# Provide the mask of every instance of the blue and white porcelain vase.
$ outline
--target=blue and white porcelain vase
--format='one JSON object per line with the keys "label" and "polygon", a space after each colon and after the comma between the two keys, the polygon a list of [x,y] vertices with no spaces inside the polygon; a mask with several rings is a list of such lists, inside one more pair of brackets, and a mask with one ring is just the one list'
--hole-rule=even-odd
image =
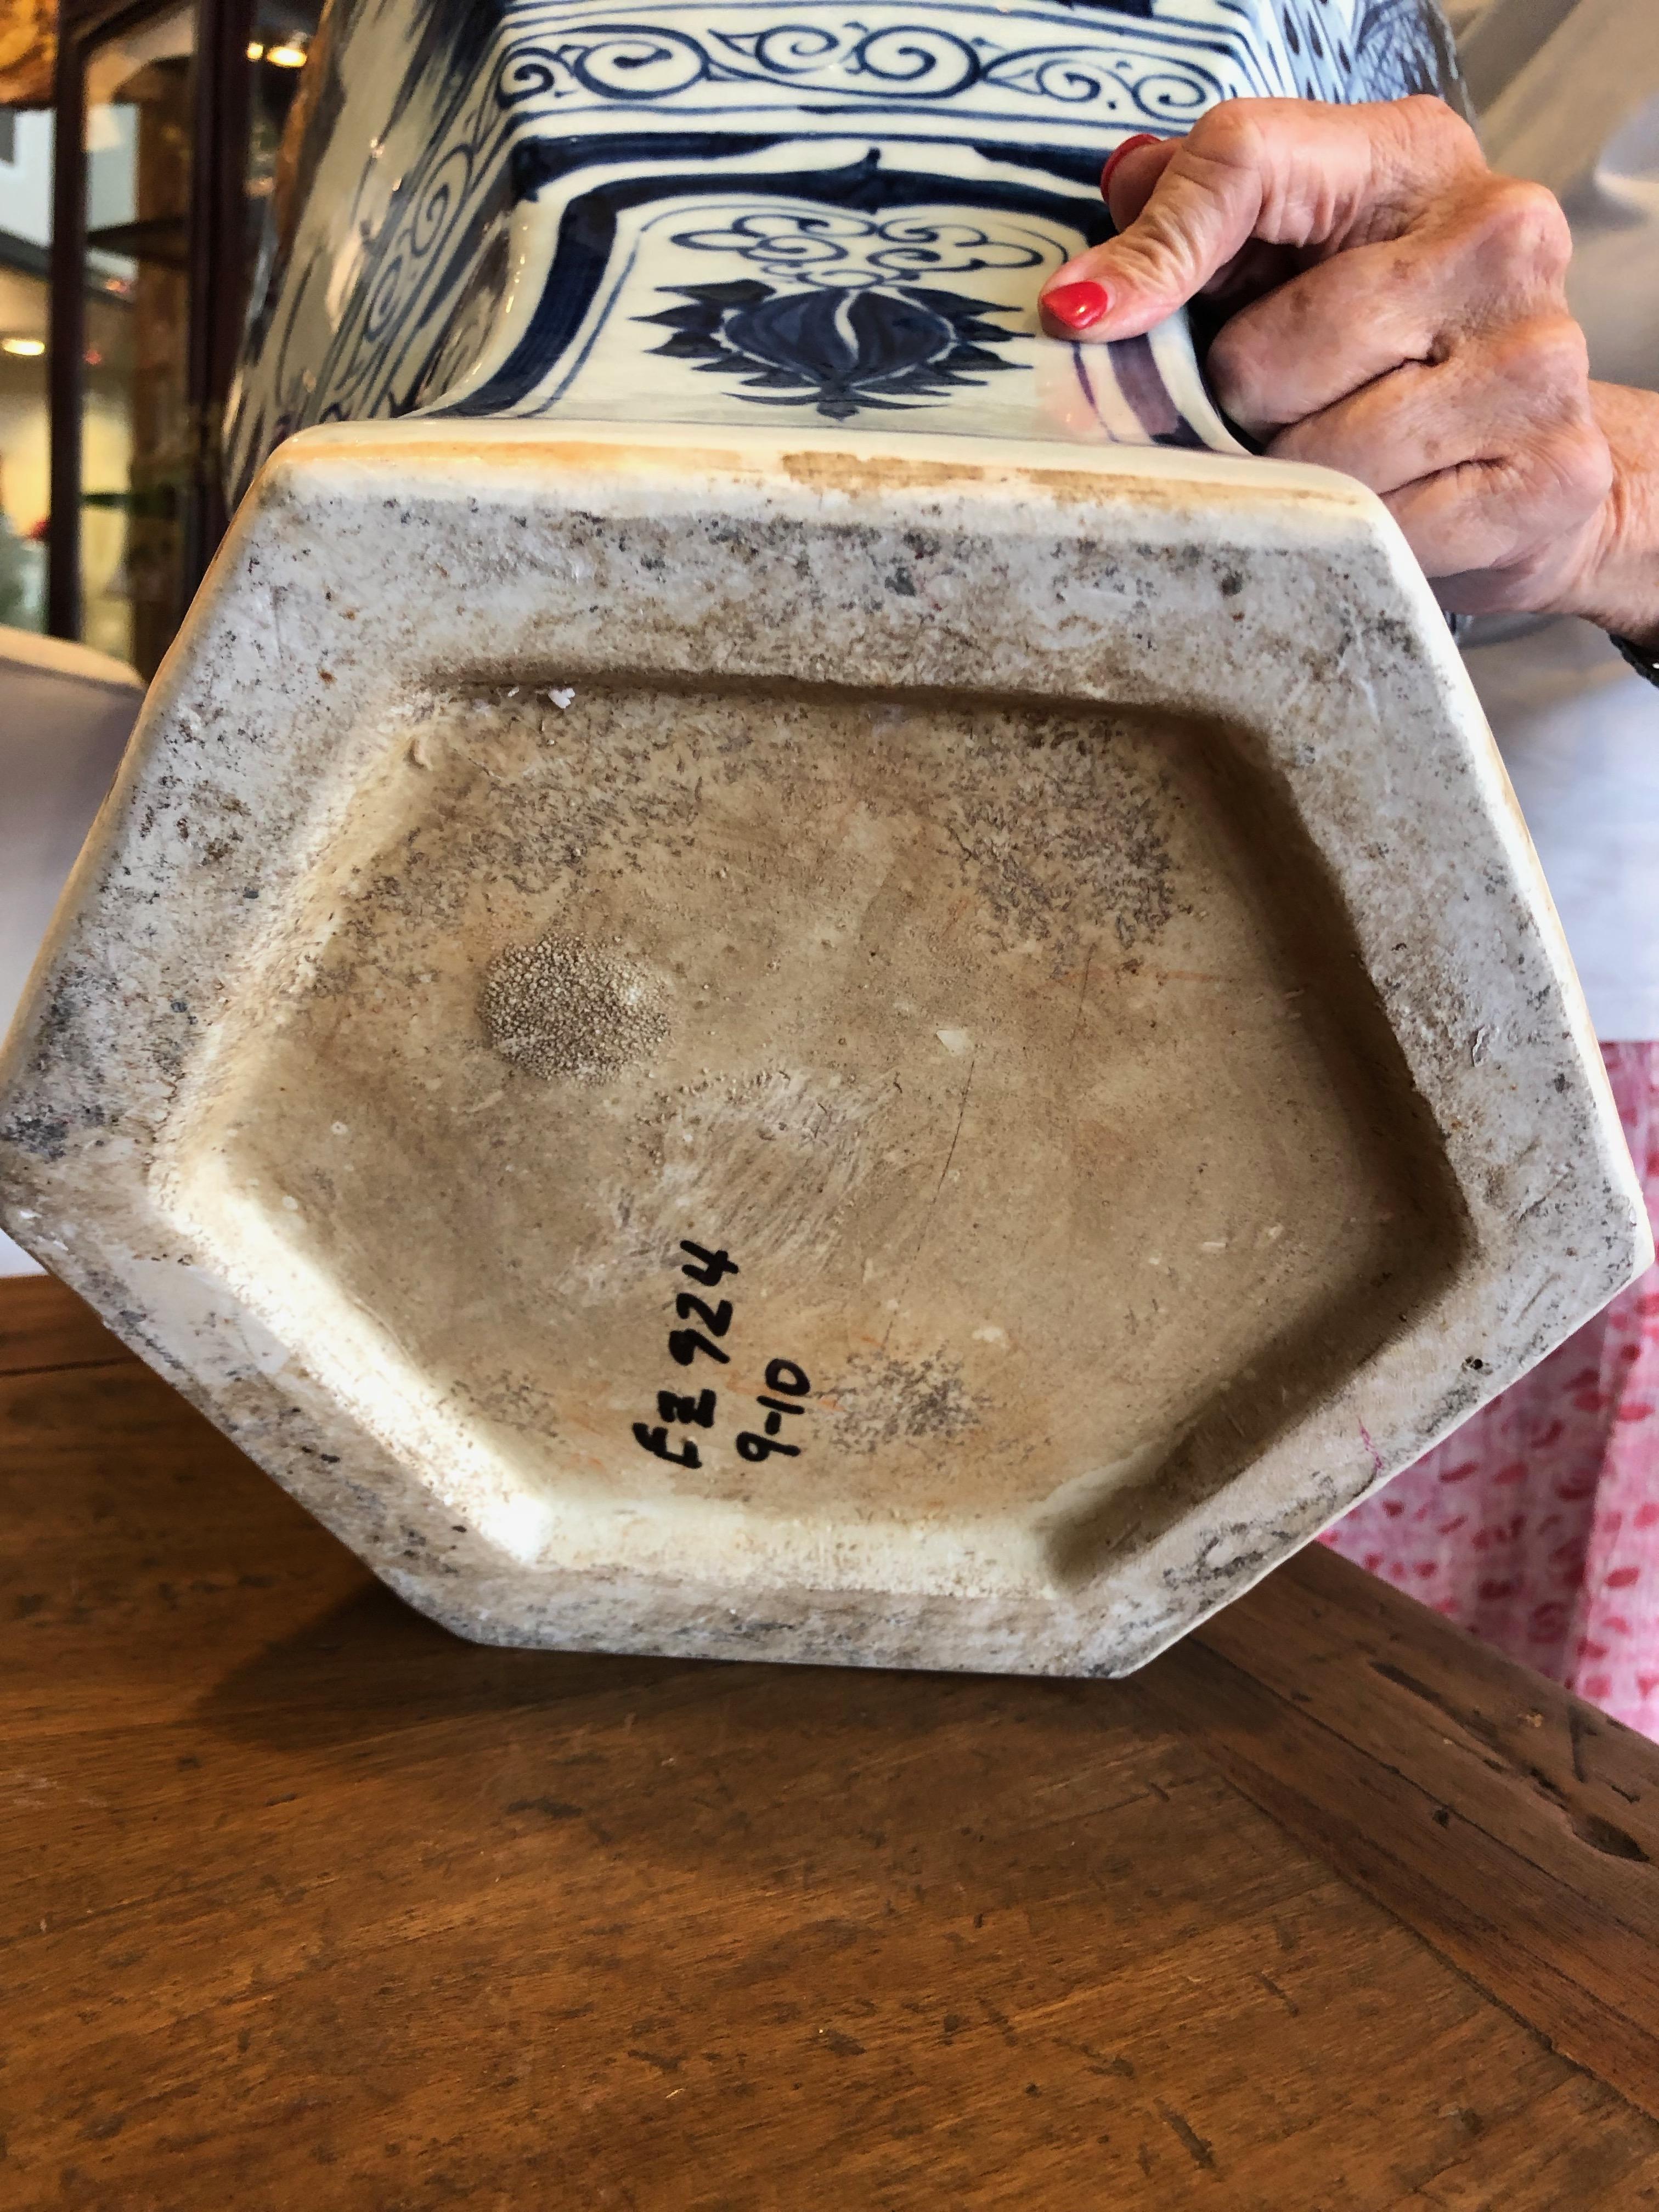
{"label": "blue and white porcelain vase", "polygon": [[1232,447],[1196,373],[1183,321],[1105,353],[1044,343],[1033,309],[1046,276],[1110,228],[1097,186],[1103,160],[1132,133],[1181,134],[1215,102],[1244,95],[1375,100],[1425,89],[1457,97],[1455,61],[1434,0],[921,0],[861,8],[836,0],[671,0],[620,12],[604,0],[368,0],[331,12],[311,54],[296,143],[285,167],[234,411],[234,469],[241,483],[282,436],[309,424],[434,410],[460,417],[738,422],[767,410],[964,434]]}

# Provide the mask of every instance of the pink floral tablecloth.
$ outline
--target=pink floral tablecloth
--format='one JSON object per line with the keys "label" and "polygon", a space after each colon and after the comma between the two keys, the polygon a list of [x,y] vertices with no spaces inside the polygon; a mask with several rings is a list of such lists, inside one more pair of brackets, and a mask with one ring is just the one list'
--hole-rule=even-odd
{"label": "pink floral tablecloth", "polygon": [[[1656,1267],[1522,1380],[1326,1534],[1327,1543],[1644,1734],[1659,1739],[1659,1267]],[[1602,1051],[1628,1140],[1655,1218],[1659,1221],[1659,1043],[1605,1044]]]}

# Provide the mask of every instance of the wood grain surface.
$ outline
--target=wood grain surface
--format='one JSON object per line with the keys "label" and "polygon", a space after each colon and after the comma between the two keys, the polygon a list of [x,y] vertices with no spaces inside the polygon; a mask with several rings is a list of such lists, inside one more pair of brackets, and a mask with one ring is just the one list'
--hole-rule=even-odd
{"label": "wood grain surface", "polygon": [[169,2212],[223,2208],[697,2208],[1082,2206],[1333,2212],[1659,2206],[1659,1752],[1329,1555],[1311,1551],[1142,1674],[1120,1685],[887,1674],[504,1652],[462,1645],[405,1609],[53,1284],[0,1284],[0,1711],[3,1715],[0,2205]]}

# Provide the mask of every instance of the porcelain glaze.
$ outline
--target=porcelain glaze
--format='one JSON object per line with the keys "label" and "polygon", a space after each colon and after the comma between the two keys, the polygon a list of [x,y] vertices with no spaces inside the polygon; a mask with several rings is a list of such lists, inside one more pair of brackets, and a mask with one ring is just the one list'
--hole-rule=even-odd
{"label": "porcelain glaze", "polygon": [[0,1070],[4,1223],[412,1602],[471,1637],[562,1646],[1078,1673],[1122,1672],[1229,1598],[1550,1349],[1646,1261],[1646,1218],[1560,933],[1492,743],[1430,590],[1381,504],[1346,478],[1230,452],[1180,325],[1110,355],[1034,336],[1042,276],[1100,227],[1099,155],[1126,131],[1330,68],[1344,89],[1396,89],[1435,50],[1380,38],[1414,14],[1152,3],[1145,9],[655,10],[643,24],[576,9],[354,14],[319,64],[242,398],[249,465],[285,427],[170,658],[78,871]]}
{"label": "porcelain glaze", "polygon": [[232,447],[243,478],[283,435],[307,424],[437,409],[465,416],[739,422],[770,408],[828,421],[895,417],[962,434],[1236,447],[1203,392],[1183,320],[1110,352],[1042,342],[1033,307],[1044,277],[1110,228],[1097,188],[1103,161],[1129,134],[1182,132],[1217,100],[1250,94],[1367,100],[1425,88],[1457,97],[1449,41],[1430,0],[1145,0],[1131,5],[991,4],[680,0],[635,10],[528,0],[489,9],[383,1],[331,17],[319,44],[238,400]]}

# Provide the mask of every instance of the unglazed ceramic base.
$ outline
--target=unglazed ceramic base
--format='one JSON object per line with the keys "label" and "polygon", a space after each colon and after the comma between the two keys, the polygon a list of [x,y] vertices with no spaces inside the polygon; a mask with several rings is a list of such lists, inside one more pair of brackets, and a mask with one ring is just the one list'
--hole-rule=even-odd
{"label": "unglazed ceramic base", "polygon": [[1418,1454],[1626,1283],[1650,1250],[1635,1183],[1539,872],[1439,612],[1382,507],[1341,477],[1206,454],[1081,452],[801,430],[431,424],[307,433],[271,464],[163,674],[11,1051],[3,1109],[7,1224],[409,1599],[464,1633],[496,1641],[935,1666],[1113,1673],[1139,1663]]}

